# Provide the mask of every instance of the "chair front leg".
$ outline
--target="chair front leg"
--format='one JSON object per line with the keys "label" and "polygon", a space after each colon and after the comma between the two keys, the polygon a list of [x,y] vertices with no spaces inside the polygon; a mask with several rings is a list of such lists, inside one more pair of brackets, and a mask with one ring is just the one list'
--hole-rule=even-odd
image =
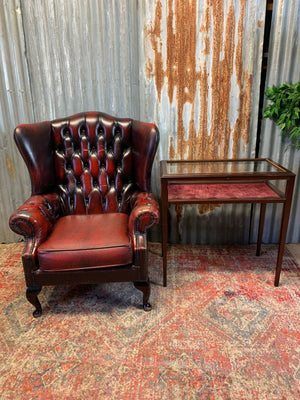
{"label": "chair front leg", "polygon": [[148,278],[148,281],[144,282],[134,282],[134,286],[143,293],[143,307],[145,312],[151,311],[152,307],[150,303],[148,302],[150,297],[151,289],[150,282]]}
{"label": "chair front leg", "polygon": [[33,287],[28,287],[26,293],[27,300],[34,306],[36,307],[35,311],[33,312],[33,316],[36,318],[41,316],[42,314],[42,308],[40,303],[38,297],[37,297],[40,292],[42,288],[39,286],[35,286]]}

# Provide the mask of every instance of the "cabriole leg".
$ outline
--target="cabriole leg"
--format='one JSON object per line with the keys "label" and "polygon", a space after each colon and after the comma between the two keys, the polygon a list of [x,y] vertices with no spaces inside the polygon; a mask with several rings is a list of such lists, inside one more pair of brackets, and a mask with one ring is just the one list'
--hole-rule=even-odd
{"label": "cabriole leg", "polygon": [[146,282],[134,282],[134,286],[143,293],[143,307],[145,311],[151,311],[152,307],[150,303],[148,302],[150,295],[151,287],[150,289],[150,284],[149,280]]}
{"label": "cabriole leg", "polygon": [[38,286],[34,287],[28,287],[26,293],[27,300],[34,306],[36,307],[35,311],[33,312],[33,316],[36,318],[41,316],[42,314],[42,308],[40,303],[38,297],[37,297],[40,292],[42,288]]}

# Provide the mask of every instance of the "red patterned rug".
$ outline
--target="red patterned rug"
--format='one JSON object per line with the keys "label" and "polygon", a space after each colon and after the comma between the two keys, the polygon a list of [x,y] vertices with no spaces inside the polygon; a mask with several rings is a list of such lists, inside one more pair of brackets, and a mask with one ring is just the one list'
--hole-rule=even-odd
{"label": "red patterned rug", "polygon": [[141,293],[130,284],[112,284],[57,287],[44,287],[40,296],[44,312],[40,319],[32,319],[32,307],[25,298],[25,286],[20,258],[23,244],[13,244],[0,247],[0,399],[67,399],[170,400],[229,399],[288,400],[300,399],[300,269],[287,250],[284,257],[280,286],[274,289],[273,283],[277,246],[263,246],[262,257],[255,257],[255,246],[170,246],[168,256],[168,288],[162,288],[162,263],[159,244],[151,244],[149,256],[152,287],[151,301],[154,308],[149,314],[140,309]]}

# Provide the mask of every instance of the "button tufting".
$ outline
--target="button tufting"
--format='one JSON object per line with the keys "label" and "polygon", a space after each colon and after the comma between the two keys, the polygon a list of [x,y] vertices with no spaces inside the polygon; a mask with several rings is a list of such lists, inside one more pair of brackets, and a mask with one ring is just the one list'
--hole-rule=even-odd
{"label": "button tufting", "polygon": [[61,134],[61,135],[63,139],[69,139],[70,137],[70,132],[68,128],[66,127],[62,129]]}
{"label": "button tufting", "polygon": [[[54,128],[54,139],[56,151],[55,159],[58,181],[65,184],[66,201],[72,202],[74,196],[74,211],[79,212],[84,212],[85,207],[94,209],[96,203],[103,203],[100,207],[105,211],[116,212],[120,209],[125,210],[132,184],[128,181],[131,177],[133,165],[131,144],[131,124],[121,121],[99,117],[90,124],[89,120],[70,120],[69,123],[64,122],[61,126]],[[89,196],[93,197],[93,205],[87,204],[87,200]]]}

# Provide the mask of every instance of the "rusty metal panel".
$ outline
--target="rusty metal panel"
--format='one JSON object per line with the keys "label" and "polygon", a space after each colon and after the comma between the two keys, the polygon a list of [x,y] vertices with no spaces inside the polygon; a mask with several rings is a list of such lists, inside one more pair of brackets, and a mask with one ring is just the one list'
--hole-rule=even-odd
{"label": "rusty metal panel", "polygon": [[[158,159],[209,159],[255,157],[255,151],[262,51],[266,2],[259,0],[227,0],[221,1],[201,0],[157,0],[142,3],[140,10],[140,19],[146,16],[143,34],[144,38],[142,57],[144,69],[140,71],[141,87],[141,118],[150,118],[153,114],[161,133],[161,141]],[[195,206],[171,208],[171,242],[218,243],[248,242],[249,237],[251,206],[245,205],[219,207],[203,206]],[[159,194],[159,178],[157,168],[154,173],[154,184]]]}
{"label": "rusty metal panel", "polygon": [[[300,0],[290,0],[292,1],[277,0],[274,4],[270,37],[267,77],[266,78],[266,86],[277,85],[286,82],[296,82],[300,80]],[[291,148],[287,148],[287,143],[282,140],[279,129],[274,123],[269,120],[264,120],[262,124],[262,133],[260,151],[260,155],[271,158],[292,171],[297,174],[296,179],[292,206],[287,236],[287,242],[300,243],[300,152]],[[266,220],[263,239],[267,243],[272,242],[278,242],[281,219],[282,206],[267,206]],[[255,216],[254,225],[258,225],[258,212]]]}

